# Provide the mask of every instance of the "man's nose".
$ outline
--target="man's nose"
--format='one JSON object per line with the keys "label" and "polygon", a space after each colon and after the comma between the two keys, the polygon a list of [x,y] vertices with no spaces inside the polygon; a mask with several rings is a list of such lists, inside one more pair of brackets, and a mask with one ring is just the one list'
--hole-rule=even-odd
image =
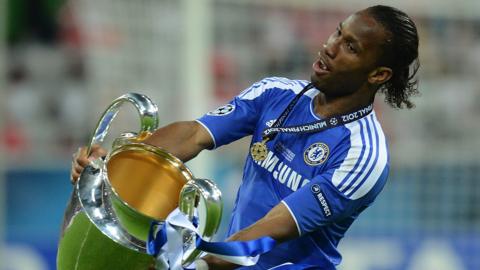
{"label": "man's nose", "polygon": [[328,57],[334,59],[336,55],[338,50],[338,45],[337,47],[336,41],[331,41],[324,44],[323,45],[323,46],[325,53]]}

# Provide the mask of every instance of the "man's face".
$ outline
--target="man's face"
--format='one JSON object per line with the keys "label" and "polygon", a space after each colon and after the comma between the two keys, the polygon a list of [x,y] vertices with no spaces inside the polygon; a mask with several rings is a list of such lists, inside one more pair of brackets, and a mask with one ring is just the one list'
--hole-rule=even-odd
{"label": "man's face", "polygon": [[352,15],[340,24],[334,33],[330,35],[327,41],[319,52],[319,56],[312,66],[313,71],[311,76],[311,80],[316,87],[329,97],[342,96],[350,94],[356,91],[367,82],[369,73],[377,67],[377,61],[382,51],[381,46],[387,38],[387,34],[381,25],[365,11],[361,11]]}

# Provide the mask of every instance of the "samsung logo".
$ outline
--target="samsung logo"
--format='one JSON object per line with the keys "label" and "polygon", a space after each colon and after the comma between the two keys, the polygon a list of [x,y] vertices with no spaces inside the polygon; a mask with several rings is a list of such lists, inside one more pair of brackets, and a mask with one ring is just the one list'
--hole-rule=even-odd
{"label": "samsung logo", "polygon": [[327,217],[331,216],[331,212],[328,204],[323,194],[319,185],[317,184],[315,184],[311,186],[311,190],[312,192],[316,197],[321,206],[325,216]]}
{"label": "samsung logo", "polygon": [[304,178],[301,174],[297,172],[287,165],[289,163],[280,161],[280,158],[275,155],[272,151],[269,151],[265,160],[261,161],[253,161],[262,167],[272,174],[273,179],[277,180],[280,184],[284,185],[293,191],[295,191],[304,186],[308,184],[310,180]]}

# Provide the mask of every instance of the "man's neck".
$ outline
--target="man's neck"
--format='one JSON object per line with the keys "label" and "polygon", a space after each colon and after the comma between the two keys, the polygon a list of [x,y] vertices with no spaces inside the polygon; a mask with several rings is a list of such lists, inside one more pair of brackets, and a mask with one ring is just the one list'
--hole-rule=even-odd
{"label": "man's neck", "polygon": [[315,96],[314,101],[314,112],[322,118],[326,118],[331,117],[337,115],[345,114],[358,109],[362,107],[365,107],[373,103],[374,95],[370,95],[364,91],[358,91],[350,95],[338,97],[330,97],[321,92]]}

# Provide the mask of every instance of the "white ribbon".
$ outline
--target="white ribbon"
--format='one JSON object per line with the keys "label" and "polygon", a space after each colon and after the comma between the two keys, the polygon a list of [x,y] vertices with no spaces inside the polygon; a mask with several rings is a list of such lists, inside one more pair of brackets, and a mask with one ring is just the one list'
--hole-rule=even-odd
{"label": "white ribbon", "polygon": [[[166,217],[165,224],[167,241],[161,248],[157,260],[164,265],[169,265],[171,270],[183,270],[182,261],[184,251],[183,234],[186,232],[190,233],[194,232],[198,238],[200,234],[198,230],[186,216],[186,215],[177,208]],[[244,255],[234,256],[210,252],[203,252],[209,254],[238,265],[247,266],[255,265],[259,258],[260,254],[253,256]],[[193,263],[186,267],[189,269],[195,269],[195,263]]]}

